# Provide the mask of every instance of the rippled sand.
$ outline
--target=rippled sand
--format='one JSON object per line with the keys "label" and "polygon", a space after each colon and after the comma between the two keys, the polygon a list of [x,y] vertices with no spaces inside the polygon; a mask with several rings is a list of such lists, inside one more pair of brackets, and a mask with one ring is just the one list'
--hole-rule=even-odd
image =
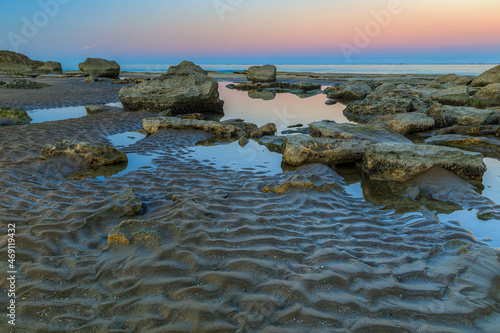
{"label": "rippled sand", "polygon": [[[0,326],[0,332],[389,332],[497,332],[499,322],[500,251],[479,244],[463,229],[440,223],[432,214],[397,215],[350,196],[339,189],[320,191],[295,190],[282,194],[261,192],[265,186],[279,184],[298,174],[315,175],[327,183],[342,182],[341,178],[325,166],[316,165],[273,176],[262,175],[252,171],[216,170],[188,157],[191,147],[209,136],[199,132],[163,130],[124,149],[126,153],[157,154],[154,166],[104,180],[66,180],[63,175],[73,172],[74,166],[64,161],[40,162],[37,157],[44,144],[64,139],[86,140],[95,143],[108,143],[107,136],[141,128],[141,119],[151,114],[141,113],[109,113],[69,120],[0,129],[0,235],[2,258],[6,258],[6,225],[11,222],[17,225],[18,294],[17,327],[7,326],[4,314]],[[122,221],[130,219],[156,221],[153,241],[143,245],[108,247],[108,232]],[[136,216],[123,198],[131,188],[142,202],[142,211]],[[5,261],[0,262],[2,290],[7,287]],[[1,291],[0,304],[8,304],[7,293]]]}

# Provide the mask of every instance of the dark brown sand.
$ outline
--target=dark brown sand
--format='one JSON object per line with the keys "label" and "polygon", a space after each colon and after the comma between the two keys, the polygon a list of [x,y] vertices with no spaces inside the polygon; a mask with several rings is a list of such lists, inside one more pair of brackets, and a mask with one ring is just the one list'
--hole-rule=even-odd
{"label": "dark brown sand", "polygon": [[[62,121],[0,128],[0,275],[1,332],[379,332],[496,332],[500,321],[500,251],[479,244],[463,229],[439,223],[431,213],[402,216],[378,208],[335,189],[323,192],[293,191],[283,194],[260,192],[266,185],[280,183],[297,173],[314,174],[329,183],[340,179],[329,167],[317,165],[275,176],[258,175],[252,171],[240,172],[214,169],[189,158],[187,148],[209,136],[200,132],[163,130],[124,149],[125,153],[158,154],[153,166],[101,182],[93,180],[66,180],[63,175],[72,172],[72,164],[59,161],[40,162],[37,156],[44,145],[63,139],[87,140],[97,144],[108,143],[106,136],[141,128],[141,118],[152,116],[146,112],[113,112]],[[159,244],[108,248],[107,233],[120,222],[130,218],[160,222],[161,228],[155,232]],[[15,223],[18,273],[17,327],[7,326],[5,317],[6,291],[6,232],[8,223]],[[132,188],[143,203],[142,215],[123,218],[127,204],[113,204],[113,198]]]}

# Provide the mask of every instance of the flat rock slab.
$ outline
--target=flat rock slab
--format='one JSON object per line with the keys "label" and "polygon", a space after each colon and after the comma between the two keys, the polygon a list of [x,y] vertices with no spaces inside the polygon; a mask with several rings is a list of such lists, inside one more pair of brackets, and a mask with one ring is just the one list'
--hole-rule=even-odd
{"label": "flat rock slab", "polygon": [[88,166],[97,166],[106,165],[128,161],[127,157],[125,153],[119,151],[115,148],[111,146],[94,146],[88,142],[84,142],[69,140],[64,140],[55,144],[49,144],[40,152],[40,159],[57,158],[63,157],[72,158]]}
{"label": "flat rock slab", "polygon": [[295,166],[316,163],[322,163],[328,165],[333,165],[357,162],[362,160],[365,152],[370,147],[371,142],[367,140],[360,140],[352,139],[348,140],[342,139],[317,138],[306,135],[289,136],[285,141],[283,152],[284,161],[288,164]]}
{"label": "flat rock slab", "polygon": [[500,153],[500,141],[495,139],[483,137],[474,137],[463,135],[451,134],[446,135],[440,135],[434,136],[424,141],[432,145],[436,145],[452,147],[456,147],[461,149],[468,150],[483,152],[487,152]]}
{"label": "flat rock slab", "polygon": [[147,118],[143,119],[143,127],[146,132],[150,134],[153,134],[157,132],[161,129],[174,129],[183,130],[187,129],[196,130],[200,130],[220,136],[227,137],[235,137],[240,135],[242,131],[239,127],[227,123],[221,122],[192,119],[187,119],[176,117],[156,117],[154,118]]}
{"label": "flat rock slab", "polygon": [[437,104],[430,107],[428,111],[428,116],[434,119],[437,127],[446,127],[456,125],[482,125],[495,121],[495,112],[491,110],[474,108],[475,107],[464,107],[450,106]]}
{"label": "flat rock slab", "polygon": [[373,143],[387,142],[406,143],[411,143],[411,141],[382,124],[360,124],[338,123],[331,121],[322,121],[310,124],[311,136],[316,137],[322,137],[334,139],[348,139],[367,140]]}
{"label": "flat rock slab", "polygon": [[91,115],[92,114],[97,114],[103,112],[108,112],[112,111],[117,112],[122,112],[124,111],[123,108],[119,107],[104,105],[89,105],[85,106],[87,113],[87,114]]}
{"label": "flat rock slab", "polygon": [[435,120],[422,113],[413,112],[407,113],[390,115],[379,117],[371,122],[375,124],[379,123],[383,124],[392,130],[400,134],[406,134],[416,132],[425,131],[433,128],[435,124]]}
{"label": "flat rock slab", "polygon": [[379,143],[371,146],[365,153],[364,169],[371,179],[385,181],[403,181],[431,168],[437,166],[451,171],[462,177],[473,180],[482,180],[483,175],[486,170],[483,160],[483,155],[479,153],[462,151],[460,149],[427,145],[420,145],[400,143]]}

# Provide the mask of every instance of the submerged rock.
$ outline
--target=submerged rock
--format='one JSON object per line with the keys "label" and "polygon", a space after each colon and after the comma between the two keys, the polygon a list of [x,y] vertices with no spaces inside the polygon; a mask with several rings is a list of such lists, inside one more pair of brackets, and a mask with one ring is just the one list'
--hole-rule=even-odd
{"label": "submerged rock", "polygon": [[444,90],[437,91],[431,94],[431,98],[436,101],[440,103],[445,105],[462,106],[466,105],[469,101],[470,97],[469,96],[469,88],[466,86],[461,86],[457,87],[454,87]]}
{"label": "submerged rock", "polygon": [[350,139],[367,140],[374,143],[385,142],[410,143],[412,142],[403,136],[395,132],[384,125],[380,124],[364,124],[337,123],[333,121],[322,121],[310,124],[311,136],[316,137],[322,137],[336,139]]}
{"label": "submerged rock", "polygon": [[98,58],[87,58],[85,62],[79,64],[79,68],[82,72],[84,76],[90,76],[94,75],[100,77],[117,78],[120,74],[120,66],[114,61]]}
{"label": "submerged rock", "polygon": [[41,159],[55,158],[63,157],[72,158],[88,166],[96,166],[112,164],[127,161],[127,157],[125,153],[119,151],[115,148],[107,145],[98,147],[94,146],[88,142],[84,142],[71,140],[63,140],[53,145],[48,145],[41,151],[40,156]]}
{"label": "submerged rock", "polygon": [[398,89],[376,93],[372,93],[363,100],[349,103],[343,113],[349,120],[361,123],[367,123],[376,117],[385,115],[427,110],[435,102],[431,100],[429,96],[419,92],[411,90],[404,90]]}
{"label": "submerged rock", "polygon": [[477,77],[472,81],[470,85],[474,87],[481,87],[486,86],[493,83],[500,83],[500,65],[497,66],[483,73]]}
{"label": "submerged rock", "polygon": [[89,105],[85,106],[88,115],[96,114],[104,112],[112,112],[112,111],[116,112],[120,112],[124,111],[123,108],[119,107],[105,105],[101,105],[98,104],[94,105]]}
{"label": "submerged rock", "polygon": [[30,80],[24,79],[15,79],[10,81],[4,85],[5,88],[14,89],[40,89],[48,86],[47,84],[39,83]]}
{"label": "submerged rock", "polygon": [[272,82],[276,81],[276,76],[277,70],[275,66],[273,65],[266,65],[262,66],[253,66],[248,69],[247,74],[247,80],[253,82]]}
{"label": "submerged rock", "polygon": [[428,111],[428,116],[434,119],[437,127],[446,127],[456,125],[479,125],[489,123],[495,121],[494,117],[495,112],[491,110],[486,110],[469,107],[461,107],[447,106],[438,104],[430,107]]}
{"label": "submerged rock", "polygon": [[424,143],[443,146],[454,147],[466,150],[480,152],[486,154],[492,154],[496,155],[500,153],[500,141],[495,139],[483,137],[474,137],[463,135],[449,134],[447,135],[437,135],[427,139]]}
{"label": "submerged rock", "polygon": [[328,165],[333,165],[357,162],[362,160],[365,152],[372,143],[366,140],[359,140],[353,139],[349,140],[341,139],[317,138],[306,135],[289,136],[284,142],[283,151],[283,157],[285,162],[293,166],[298,166],[306,164],[321,163]]}
{"label": "submerged rock", "polygon": [[390,115],[384,116],[376,118],[369,123],[375,124],[379,123],[383,124],[392,130],[400,134],[404,135],[410,133],[423,131],[431,129],[435,124],[435,120],[422,113],[414,112],[409,113]]}
{"label": "submerged rock", "polygon": [[229,137],[233,137],[242,136],[242,129],[232,124],[225,122],[208,121],[192,119],[185,119],[177,117],[157,117],[155,118],[147,118],[143,119],[143,128],[147,133],[152,134],[158,132],[158,130],[166,128],[183,130],[184,129],[201,130],[218,136]]}
{"label": "submerged rock", "polygon": [[481,89],[476,93],[471,101],[472,104],[478,104],[481,106],[500,106],[500,83],[494,83],[488,85]]}
{"label": "submerged rock", "polygon": [[26,111],[22,108],[12,107],[0,107],[0,126],[14,125],[18,125],[29,124],[32,120],[28,115]]}
{"label": "submerged rock", "polygon": [[321,90],[321,85],[304,81],[300,81],[300,82],[293,83],[291,86],[291,89],[304,91],[308,91]]}
{"label": "submerged rock", "polygon": [[401,143],[379,143],[371,146],[365,153],[364,170],[371,179],[387,181],[403,181],[431,168],[437,166],[451,171],[468,179],[475,180],[482,180],[483,175],[486,170],[483,160],[483,155],[479,153],[468,152],[453,148],[427,145],[420,145]]}
{"label": "submerged rock", "polygon": [[186,62],[187,64],[182,63],[174,70],[170,73],[162,76],[158,79],[145,81],[133,87],[124,87],[120,89],[119,96],[125,110],[139,111],[146,110],[161,112],[170,109],[173,114],[194,113],[223,113],[223,102],[219,98],[218,85],[217,81],[200,71],[196,65]]}

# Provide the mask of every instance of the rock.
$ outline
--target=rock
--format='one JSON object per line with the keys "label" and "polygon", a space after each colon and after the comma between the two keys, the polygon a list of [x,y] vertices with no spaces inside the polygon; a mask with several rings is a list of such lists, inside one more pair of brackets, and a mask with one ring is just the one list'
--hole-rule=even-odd
{"label": "rock", "polygon": [[221,122],[190,119],[186,119],[175,117],[157,117],[155,118],[147,118],[143,119],[143,127],[146,132],[150,134],[153,134],[164,128],[183,130],[183,129],[200,130],[219,136],[226,137],[240,137],[242,133],[242,129],[229,123]]}
{"label": "rock", "polygon": [[462,76],[458,77],[455,81],[451,82],[451,84],[460,86],[463,85],[469,85],[476,77],[477,76],[465,75],[467,76]]}
{"label": "rock", "polygon": [[317,138],[305,135],[288,136],[284,143],[283,150],[283,157],[285,162],[293,166],[297,166],[305,164],[320,163],[333,166],[333,165],[357,162],[362,160],[365,152],[372,143],[367,140],[360,140],[352,139],[348,140],[342,139]]}
{"label": "rock", "polygon": [[327,95],[328,98],[336,100],[345,101],[357,100],[361,100],[365,98],[372,92],[372,89],[366,84],[362,82],[352,83],[353,84],[346,85],[341,89],[335,92],[329,93]]}
{"label": "rock", "polygon": [[169,67],[167,74],[178,75],[183,75],[191,73],[193,71],[197,72],[204,75],[208,75],[208,72],[206,71],[201,67],[190,61],[183,60],[179,65]]}
{"label": "rock", "polygon": [[465,107],[447,106],[438,104],[430,107],[428,111],[428,116],[434,119],[438,128],[456,125],[479,125],[487,123],[494,118],[490,118],[495,114],[495,111],[479,109],[471,107]]}
{"label": "rock", "polygon": [[218,84],[216,80],[202,73],[198,70],[189,70],[187,66],[183,66],[183,69],[175,69],[172,74],[163,75],[158,79],[145,81],[133,87],[124,87],[120,89],[119,96],[125,110],[140,111],[147,110],[160,112],[169,109],[175,114],[196,113],[223,113],[223,106],[224,102],[219,99]]}
{"label": "rock", "polygon": [[283,136],[265,136],[260,138],[257,141],[258,143],[267,147],[269,151],[280,153],[284,152],[283,151],[283,145],[287,137]]}
{"label": "rock", "polygon": [[406,143],[410,143],[412,142],[403,136],[391,130],[384,125],[380,124],[367,124],[363,125],[346,123],[339,124],[332,121],[321,121],[310,124],[311,136],[316,137],[322,137],[334,139],[348,139],[367,140],[374,143],[387,142]]}
{"label": "rock", "polygon": [[443,128],[438,131],[435,135],[457,134],[466,135],[478,136],[487,135],[493,135],[500,136],[500,125],[478,125],[470,126],[458,125],[454,125],[454,126]]}
{"label": "rock", "polygon": [[124,220],[110,231],[108,235],[108,245],[112,247],[127,245],[147,245],[155,247],[159,245],[161,232],[161,223],[154,221],[132,220]]}
{"label": "rock", "polygon": [[425,143],[433,145],[446,146],[459,148],[464,150],[480,152],[480,153],[498,155],[500,152],[500,141],[492,138],[480,137],[474,137],[463,135],[449,134],[447,135],[438,135],[428,138]]}
{"label": "rock", "polygon": [[2,81],[0,81],[0,86],[2,86],[6,84],[6,82]]}
{"label": "rock", "polygon": [[334,105],[338,103],[338,102],[330,99],[326,101],[325,104],[328,105]]}
{"label": "rock", "polygon": [[291,86],[291,89],[306,91],[321,90],[321,85],[304,81],[300,81],[300,82],[293,83]]}
{"label": "rock", "polygon": [[363,100],[349,103],[343,113],[349,120],[361,123],[366,123],[378,116],[427,110],[431,105],[435,103],[430,97],[420,92],[409,90],[404,90],[399,89],[378,93],[372,93]]}
{"label": "rock", "polygon": [[483,160],[483,155],[479,153],[469,152],[464,151],[454,148],[425,145],[420,145],[401,143],[379,143],[373,145],[365,151],[364,170],[371,179],[385,181],[403,181],[431,168],[437,166],[451,171],[468,179],[475,180],[482,180],[483,175],[486,170]]}
{"label": "rock", "polygon": [[250,137],[252,133],[256,132],[259,129],[257,125],[252,123],[248,123],[242,120],[227,120],[222,122],[224,124],[233,126],[239,129],[240,131],[238,134],[239,136]]}
{"label": "rock", "polygon": [[97,114],[103,112],[112,112],[110,111],[117,112],[122,112],[124,111],[123,108],[119,107],[104,105],[89,105],[85,106],[88,115]]}
{"label": "rock", "polygon": [[281,134],[287,134],[285,135],[292,134],[307,134],[309,135],[311,133],[310,128],[306,127],[307,128],[301,128],[285,130],[282,131]]}
{"label": "rock", "polygon": [[481,106],[500,106],[500,83],[494,83],[486,86],[478,91],[471,100],[471,104],[478,104]]}
{"label": "rock", "polygon": [[483,73],[477,77],[472,81],[470,85],[474,87],[481,87],[486,86],[493,83],[500,83],[500,65],[497,66]]}
{"label": "rock", "polygon": [[378,94],[380,94],[388,92],[397,89],[396,85],[395,85],[392,83],[384,83],[374,89],[373,93]]}
{"label": "rock", "polygon": [[30,80],[24,79],[14,79],[4,85],[5,88],[14,89],[40,89],[48,86],[47,84],[39,83]]}
{"label": "rock", "polygon": [[444,84],[449,83],[454,81],[459,77],[455,74],[446,74],[448,75],[443,75],[438,77],[438,78],[434,81],[440,84]]}
{"label": "rock", "polygon": [[238,145],[239,143],[240,147],[245,147],[249,142],[249,140],[245,137],[240,137],[239,141],[238,139]]}
{"label": "rock", "polygon": [[260,99],[266,101],[267,101],[275,99],[276,95],[276,92],[267,90],[257,91],[250,90],[249,92],[248,90],[248,97],[254,99]]}
{"label": "rock", "polygon": [[127,161],[127,157],[126,154],[119,151],[115,148],[107,145],[98,147],[94,146],[88,142],[84,142],[69,140],[63,140],[53,145],[48,145],[41,151],[40,158],[44,160],[50,158],[56,158],[61,157],[72,158],[88,166],[94,166],[107,165]]}
{"label": "rock", "polygon": [[273,123],[270,123],[266,124],[257,129],[256,131],[252,132],[250,136],[253,138],[260,138],[264,136],[274,136],[276,133],[277,129],[275,124]]}
{"label": "rock", "polygon": [[8,107],[0,107],[0,126],[17,125],[29,124],[32,120],[28,115],[26,111],[22,108]]}
{"label": "rock", "polygon": [[99,82],[99,80],[97,76],[93,75],[90,76],[84,79],[84,82],[88,83]]}
{"label": "rock", "polygon": [[234,87],[231,89],[235,89],[241,91],[256,91],[258,92],[263,91],[267,91],[264,89],[270,89],[275,92],[289,92],[291,88],[291,84],[286,82],[263,82],[265,83],[257,82],[243,82],[236,85],[227,85]]}
{"label": "rock", "polygon": [[38,73],[49,74],[62,74],[63,72],[61,63],[52,61],[47,61],[41,66],[36,69]]}
{"label": "rock", "polygon": [[400,134],[404,135],[410,133],[424,131],[428,130],[434,127],[435,123],[435,120],[422,113],[413,112],[407,113],[383,116],[375,119],[369,122],[375,124],[380,123],[385,125],[390,129]]}
{"label": "rock", "polygon": [[84,76],[89,76],[94,75],[98,77],[102,77],[117,78],[120,74],[120,66],[114,61],[98,58],[87,58],[85,62],[79,64],[79,68],[82,72]]}
{"label": "rock", "polygon": [[191,113],[193,114],[188,114],[178,115],[177,117],[185,119],[191,119],[202,120],[204,119],[204,115],[199,113]]}
{"label": "rock", "polygon": [[247,76],[247,80],[253,82],[275,82],[276,80],[276,76],[277,70],[275,66],[273,65],[266,65],[262,66],[253,66],[248,69]]}
{"label": "rock", "polygon": [[461,106],[466,105],[469,101],[470,97],[469,96],[469,88],[466,86],[461,86],[457,87],[450,88],[445,90],[437,91],[431,94],[431,98],[439,103],[446,105]]}

